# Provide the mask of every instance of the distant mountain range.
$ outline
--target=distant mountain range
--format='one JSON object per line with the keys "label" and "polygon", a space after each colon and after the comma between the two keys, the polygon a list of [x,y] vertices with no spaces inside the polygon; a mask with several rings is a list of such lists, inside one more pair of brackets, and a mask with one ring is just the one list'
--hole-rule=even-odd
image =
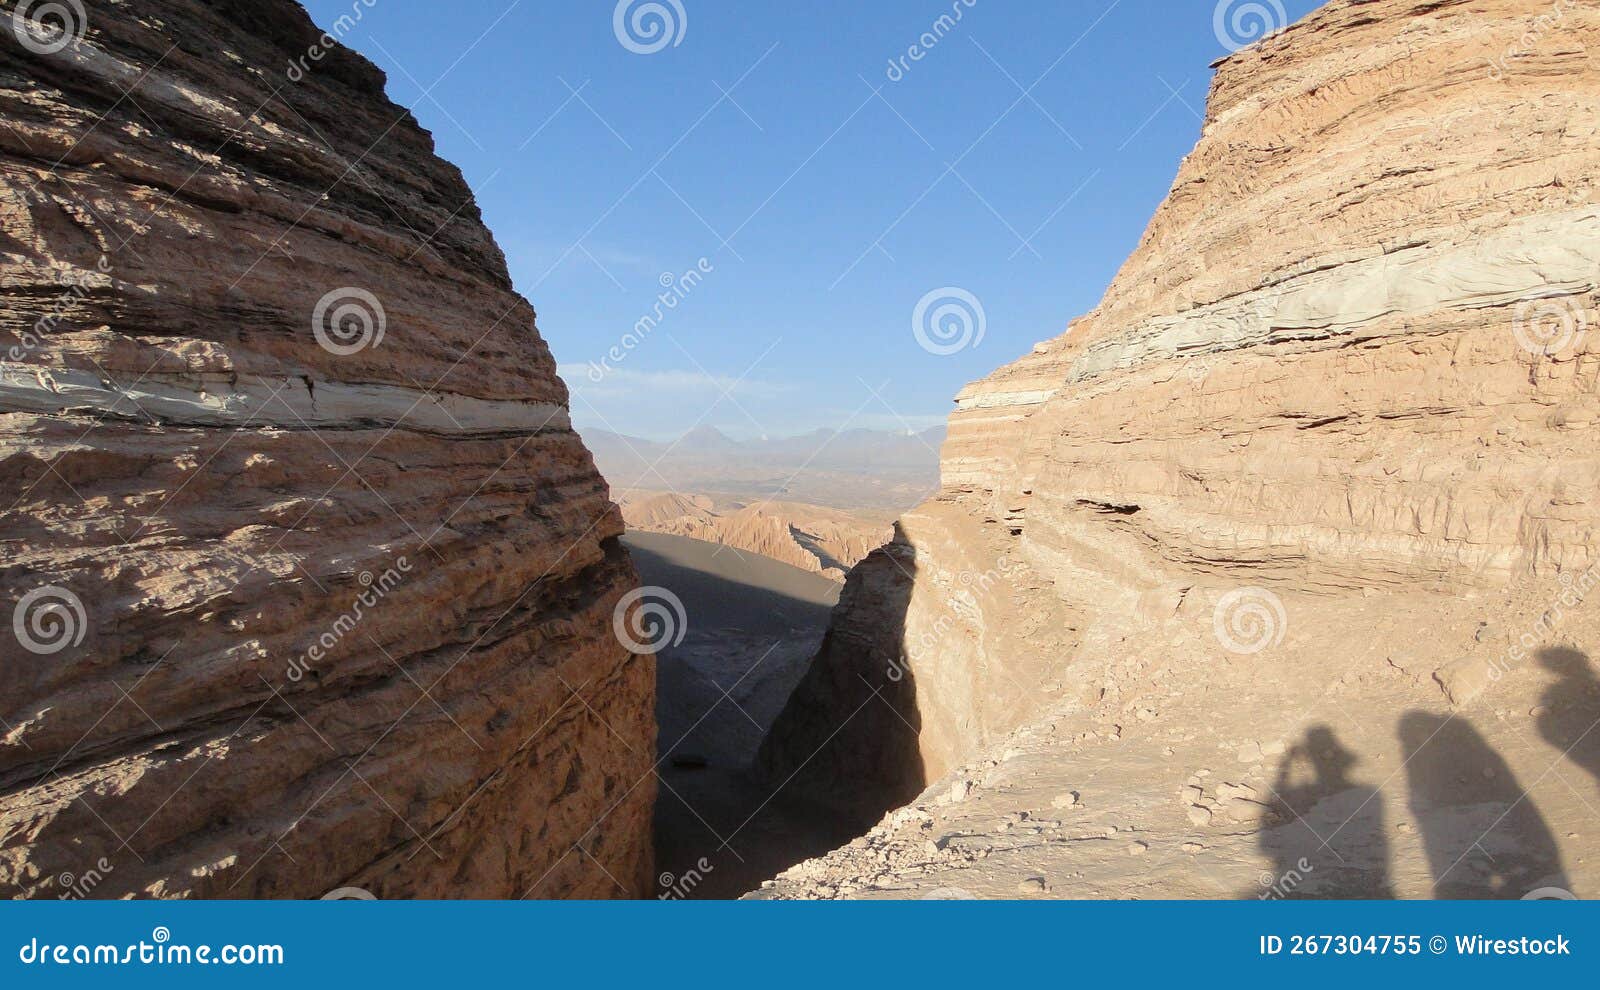
{"label": "distant mountain range", "polygon": [[651,441],[589,428],[580,431],[607,480],[617,489],[649,489],[782,499],[845,508],[908,509],[938,488],[939,450],[946,436],[943,425],[920,433],[856,429],[841,431],[823,429],[793,437],[735,440],[714,427],[701,426],[672,442]]}

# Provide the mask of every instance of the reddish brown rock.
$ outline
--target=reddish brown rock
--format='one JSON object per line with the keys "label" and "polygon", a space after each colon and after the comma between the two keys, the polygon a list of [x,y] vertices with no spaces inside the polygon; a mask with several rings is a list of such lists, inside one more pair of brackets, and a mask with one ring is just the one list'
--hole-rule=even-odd
{"label": "reddish brown rock", "polygon": [[612,608],[635,579],[606,488],[566,416],[567,391],[459,171],[435,157],[430,136],[384,96],[380,71],[339,47],[290,74],[320,33],[288,0],[150,1],[92,7],[82,40],[45,55],[0,31],[0,294],[0,601],[7,603],[0,665],[0,888],[25,896],[64,896],[93,874],[93,896],[314,897],[348,885],[385,897],[604,897],[640,895],[651,883],[653,661],[629,655],[612,635]]}

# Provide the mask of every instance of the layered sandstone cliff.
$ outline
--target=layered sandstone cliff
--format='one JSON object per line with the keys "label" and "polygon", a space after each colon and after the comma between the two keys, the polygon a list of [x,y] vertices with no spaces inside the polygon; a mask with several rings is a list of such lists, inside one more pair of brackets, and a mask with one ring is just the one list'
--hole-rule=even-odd
{"label": "layered sandstone cliff", "polygon": [[430,136],[385,96],[382,72],[328,40],[290,0],[144,0],[91,6],[82,36],[27,35],[0,32],[0,294],[0,599],[8,603],[0,673],[0,890],[30,896],[316,897],[343,886],[385,897],[633,897],[650,884],[654,669],[611,635],[612,609],[635,578],[605,486],[568,421],[566,390],[459,171],[435,157]]}
{"label": "layered sandstone cliff", "polygon": [[[1600,347],[1594,327],[1600,274],[1600,15],[1590,6],[1530,0],[1339,0],[1219,65],[1200,142],[1101,304],[1061,336],[961,393],[944,453],[943,493],[903,519],[900,537],[853,572],[827,645],[763,748],[768,771],[821,794],[864,779],[874,792],[853,805],[873,816],[950,774],[880,837],[878,862],[834,862],[832,884],[867,890],[903,857],[920,877],[950,867],[949,836],[989,833],[980,857],[1009,844],[1076,849],[1082,884],[1057,893],[1215,896],[1250,887],[1274,834],[1255,830],[1309,814],[1284,797],[1303,757],[1335,785],[1345,769],[1332,735],[1362,754],[1373,785],[1411,786],[1411,812],[1496,808],[1496,801],[1417,779],[1417,727],[1436,715],[1485,738],[1543,805],[1570,868],[1586,856],[1551,808],[1582,818],[1600,768],[1588,723],[1600,718],[1600,697],[1587,646],[1600,624],[1582,605],[1600,563],[1600,465],[1592,427],[1600,420]],[[1212,821],[1236,832],[1216,866],[1225,883],[1202,883],[1189,860],[1082,872],[1086,851],[1127,865],[1159,839],[1193,854],[1213,847]],[[1453,763],[1474,780],[1508,781],[1507,764],[1472,759],[1464,742]],[[992,786],[1013,791],[963,815],[933,812]],[[1495,894],[1552,872],[1546,855],[1497,888]],[[1483,832],[1529,805],[1514,788]],[[1359,877],[1324,893],[1378,893]],[[988,888],[1013,897],[1019,876]],[[1353,820],[1331,813],[1324,835]]]}

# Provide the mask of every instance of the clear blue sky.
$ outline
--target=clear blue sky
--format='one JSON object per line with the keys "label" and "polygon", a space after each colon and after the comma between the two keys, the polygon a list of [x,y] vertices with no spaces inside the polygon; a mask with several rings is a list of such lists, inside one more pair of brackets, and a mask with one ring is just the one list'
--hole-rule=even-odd
{"label": "clear blue sky", "polygon": [[[974,0],[814,0],[804,3],[708,0],[663,0],[678,43],[644,55],[618,41],[614,0],[484,0],[446,5],[410,0],[306,0],[319,25],[359,8],[361,22],[342,39],[389,73],[389,93],[435,134],[440,154],[461,166],[573,389],[576,422],[659,439],[705,423],[738,435],[798,433],[819,427],[921,428],[942,421],[958,388],[1022,354],[1095,304],[1157,206],[1198,135],[1213,61],[1224,54],[1213,0]],[[984,339],[953,354],[929,353],[912,333],[919,300],[945,286],[966,290],[984,307]],[[663,273],[683,274],[704,259],[711,271],[598,386],[584,373],[656,306]],[[889,65],[931,31],[937,43],[892,72]],[[1280,0],[1289,21],[1317,6],[1316,0]],[[1235,13],[1249,32],[1250,10],[1224,9],[1225,34]],[[649,48],[655,39],[623,31],[634,48]],[[935,24],[958,7],[961,21]]]}

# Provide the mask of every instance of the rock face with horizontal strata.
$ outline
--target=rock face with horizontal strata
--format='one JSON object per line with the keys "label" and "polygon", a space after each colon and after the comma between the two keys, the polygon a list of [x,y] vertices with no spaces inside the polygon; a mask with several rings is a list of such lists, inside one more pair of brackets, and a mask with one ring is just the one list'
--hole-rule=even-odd
{"label": "rock face with horizontal strata", "polygon": [[[960,393],[943,457],[943,493],[904,519],[900,544],[872,557],[852,575],[828,645],[764,747],[769,770],[828,791],[875,767],[870,753],[896,725],[916,739],[928,781],[1058,705],[1101,711],[1109,739],[1138,711],[1115,668],[1139,657],[1196,658],[1196,685],[1222,683],[1224,664],[1249,663],[1219,648],[1213,609],[1243,585],[1281,600],[1289,644],[1301,686],[1300,711],[1315,703],[1326,672],[1371,648],[1368,673],[1429,670],[1493,655],[1596,562],[1600,474],[1593,429],[1600,420],[1595,291],[1600,282],[1598,13],[1589,6],[1529,0],[1336,0],[1289,29],[1224,61],[1215,77],[1203,134],[1138,246],[1097,308],[1060,336]],[[1393,726],[1399,704],[1451,701],[1424,682],[1424,696],[1392,695],[1354,709]],[[890,720],[860,706],[906,682],[916,685]],[[888,775],[877,789],[905,796],[921,784]],[[884,659],[905,653],[900,681]]]}
{"label": "rock face with horizontal strata", "polygon": [[[636,580],[606,488],[566,417],[567,391],[459,171],[435,157],[430,136],[384,96],[381,72],[338,46],[289,76],[321,32],[288,0],[93,5],[82,42],[41,55],[0,31],[0,294],[0,600],[7,604],[0,652],[0,890],[30,896],[314,897],[347,885],[384,897],[604,897],[641,895],[651,883],[653,661],[627,654],[611,633],[612,607]],[[328,345],[312,330],[320,306]]]}

